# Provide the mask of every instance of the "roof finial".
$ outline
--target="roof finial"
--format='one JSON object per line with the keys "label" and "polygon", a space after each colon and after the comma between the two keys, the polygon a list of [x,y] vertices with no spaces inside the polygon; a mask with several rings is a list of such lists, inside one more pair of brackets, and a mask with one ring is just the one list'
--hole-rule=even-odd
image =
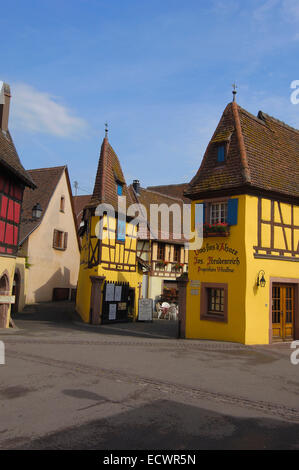
{"label": "roof finial", "polygon": [[108,124],[106,121],[105,126],[105,138],[109,137],[108,136]]}
{"label": "roof finial", "polygon": [[233,102],[237,101],[236,100],[236,98],[237,90],[236,92],[237,86],[235,82],[232,84],[233,89],[232,94],[233,92]]}

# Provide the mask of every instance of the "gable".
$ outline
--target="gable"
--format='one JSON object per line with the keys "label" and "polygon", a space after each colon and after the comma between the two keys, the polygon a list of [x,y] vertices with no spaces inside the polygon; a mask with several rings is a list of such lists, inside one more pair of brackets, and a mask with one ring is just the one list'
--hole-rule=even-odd
{"label": "gable", "polygon": [[[199,198],[214,192],[226,190],[231,191],[241,190],[245,192],[253,190],[258,190],[288,197],[299,198],[299,131],[259,111],[257,118],[233,102],[227,106],[208,145],[201,165],[197,173],[191,181],[185,193],[191,199]],[[219,162],[217,157],[219,145],[225,146],[225,157]]]}

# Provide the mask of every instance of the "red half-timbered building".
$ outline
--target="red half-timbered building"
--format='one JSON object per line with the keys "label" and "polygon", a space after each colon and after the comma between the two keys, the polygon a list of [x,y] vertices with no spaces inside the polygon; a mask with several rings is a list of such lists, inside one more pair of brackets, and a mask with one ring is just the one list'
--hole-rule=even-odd
{"label": "red half-timbered building", "polygon": [[8,125],[10,98],[10,89],[8,85],[0,81],[0,328],[6,328],[9,324],[9,319],[10,305],[15,300],[11,295],[13,287],[19,234],[19,226],[24,188],[27,186],[34,189],[35,185],[33,181],[22,166],[11,136],[8,129]]}

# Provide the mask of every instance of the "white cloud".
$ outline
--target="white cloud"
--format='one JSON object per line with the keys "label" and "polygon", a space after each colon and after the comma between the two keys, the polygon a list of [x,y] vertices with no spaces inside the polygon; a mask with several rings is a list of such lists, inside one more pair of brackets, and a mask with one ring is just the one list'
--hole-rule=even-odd
{"label": "white cloud", "polygon": [[64,138],[73,136],[86,130],[87,124],[84,119],[74,116],[71,110],[61,104],[59,104],[55,98],[48,93],[39,91],[31,86],[26,84],[19,83],[12,86],[12,117],[13,127],[23,129],[35,133],[45,133]]}

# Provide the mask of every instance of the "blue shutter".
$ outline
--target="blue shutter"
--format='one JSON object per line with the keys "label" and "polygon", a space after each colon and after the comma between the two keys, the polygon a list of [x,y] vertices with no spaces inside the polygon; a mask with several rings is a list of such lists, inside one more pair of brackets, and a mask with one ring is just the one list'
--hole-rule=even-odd
{"label": "blue shutter", "polygon": [[118,196],[122,196],[123,188],[121,184],[117,184],[117,192]]}
{"label": "blue shutter", "polygon": [[124,220],[118,219],[117,222],[117,240],[123,242],[125,241],[126,233],[126,221]]}
{"label": "blue shutter", "polygon": [[227,222],[229,226],[233,225],[237,225],[238,217],[238,198],[233,198],[235,199],[230,199],[229,198],[228,203]]}
{"label": "blue shutter", "polygon": [[[205,204],[203,203],[196,203],[195,206],[195,226],[200,223],[205,223]],[[202,221],[200,220],[201,216],[202,213]],[[201,210],[202,208],[202,212]]]}

